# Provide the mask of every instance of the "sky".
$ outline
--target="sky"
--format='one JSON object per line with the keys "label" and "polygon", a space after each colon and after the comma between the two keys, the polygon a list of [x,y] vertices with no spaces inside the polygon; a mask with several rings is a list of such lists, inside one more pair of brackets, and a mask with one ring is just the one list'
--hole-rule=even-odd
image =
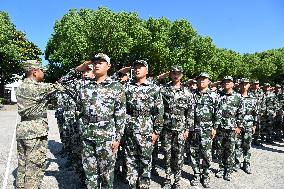
{"label": "sky", "polygon": [[79,9],[83,8],[96,9],[101,6],[106,7],[113,11],[118,12],[124,11],[129,12],[137,12],[142,19],[165,17],[173,21],[180,19],[187,19],[198,33],[203,36],[208,36],[212,38],[214,43],[217,47],[230,49],[240,53],[251,53],[284,47],[284,1],[280,0],[0,0],[0,10],[8,12],[12,22],[15,24],[17,29],[25,32],[29,40],[33,42],[44,52],[48,40],[53,32],[53,28],[55,21],[61,19],[63,15],[73,8]]}

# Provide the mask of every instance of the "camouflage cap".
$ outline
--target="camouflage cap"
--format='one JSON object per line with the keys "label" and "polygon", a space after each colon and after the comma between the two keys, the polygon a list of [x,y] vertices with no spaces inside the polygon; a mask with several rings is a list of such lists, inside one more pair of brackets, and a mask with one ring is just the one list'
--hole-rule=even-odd
{"label": "camouflage cap", "polygon": [[275,87],[277,88],[281,88],[281,85],[280,84],[276,84]]}
{"label": "camouflage cap", "polygon": [[174,72],[183,72],[183,70],[181,66],[177,65],[173,65],[172,67],[171,65],[171,70],[169,71]]}
{"label": "camouflage cap", "polygon": [[228,80],[233,81],[234,81],[232,76],[225,76],[222,81]]}
{"label": "camouflage cap", "polygon": [[259,84],[259,80],[255,79],[251,82],[254,84]]}
{"label": "camouflage cap", "polygon": [[263,87],[269,87],[272,86],[268,83],[265,83],[264,82]]}
{"label": "camouflage cap", "polygon": [[109,56],[105,55],[107,54],[101,53],[96,54],[93,58],[93,61],[100,60],[104,60],[109,64],[110,64],[110,60]]}
{"label": "camouflage cap", "polygon": [[148,63],[144,60],[137,60],[133,62],[133,67],[136,65],[140,64],[143,65],[148,69]]}
{"label": "camouflage cap", "polygon": [[197,78],[197,79],[201,77],[209,78],[210,80],[210,77],[208,73],[206,72],[201,72]]}
{"label": "camouflage cap", "polygon": [[28,60],[24,62],[23,67],[25,71],[28,71],[32,69],[40,69],[44,71],[46,71],[46,68],[43,66],[42,65],[40,61],[36,60]]}
{"label": "camouflage cap", "polygon": [[181,66],[177,65],[173,65],[172,67],[171,65],[171,70],[169,71],[174,72],[183,72],[183,68]]}
{"label": "camouflage cap", "polygon": [[240,83],[249,83],[250,82],[248,78],[242,78],[241,80],[240,78]]}

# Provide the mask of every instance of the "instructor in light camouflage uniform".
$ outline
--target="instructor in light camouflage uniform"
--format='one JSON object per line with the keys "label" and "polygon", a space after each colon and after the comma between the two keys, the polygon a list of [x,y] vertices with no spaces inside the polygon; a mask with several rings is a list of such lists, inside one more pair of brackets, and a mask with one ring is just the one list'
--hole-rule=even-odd
{"label": "instructor in light camouflage uniform", "polygon": [[40,63],[36,60],[30,60],[25,62],[25,66],[26,77],[16,91],[18,109],[21,117],[21,122],[17,125],[16,134],[18,157],[18,166],[16,180],[16,188],[35,189],[39,188],[45,172],[45,166],[48,144],[48,129],[46,108],[49,101],[55,98],[55,94],[57,86],[47,83],[43,83],[44,74]]}

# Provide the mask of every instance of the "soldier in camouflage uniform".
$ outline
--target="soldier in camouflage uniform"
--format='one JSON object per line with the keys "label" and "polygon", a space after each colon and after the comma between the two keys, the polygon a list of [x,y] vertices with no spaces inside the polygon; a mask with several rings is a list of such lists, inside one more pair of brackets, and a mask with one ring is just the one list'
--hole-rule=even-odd
{"label": "soldier in camouflage uniform", "polygon": [[47,134],[48,135],[47,115],[46,110],[47,104],[50,100],[55,98],[55,93],[57,90],[58,86],[41,82],[45,76],[39,62],[35,60],[30,60],[25,63],[26,77],[27,77],[17,89],[16,93],[17,97],[17,101],[20,117],[21,115],[21,122],[17,126],[16,133],[18,157],[18,165],[16,181],[16,188],[34,189],[39,188],[45,171],[45,166],[48,144]]}
{"label": "soldier in camouflage uniform", "polygon": [[77,75],[78,71],[83,71],[87,70],[89,64],[94,64],[94,70],[95,78],[88,83],[84,85],[80,82],[78,82],[77,91],[79,94],[79,99],[78,103],[81,103],[80,120],[82,133],[83,145],[82,161],[86,176],[86,183],[88,188],[113,188],[114,168],[116,154],[125,124],[125,118],[126,106],[125,95],[122,84],[111,79],[107,74],[107,72],[111,65],[110,62],[110,58],[104,54],[100,53],[95,56],[93,60],[84,63],[78,66],[75,70],[71,70],[69,73],[63,80],[67,80]]}
{"label": "soldier in camouflage uniform", "polygon": [[194,126],[190,132],[192,132],[191,137],[191,153],[192,165],[194,173],[194,178],[191,182],[191,185],[194,186],[198,185],[200,177],[202,183],[205,188],[209,188],[210,186],[209,169],[211,164],[212,158],[211,159],[212,140],[215,136],[216,132],[216,126],[215,122],[216,118],[217,102],[217,93],[211,92],[208,86],[210,82],[210,78],[208,73],[203,72],[198,76],[197,81],[198,86],[197,90],[194,94],[195,101],[194,120]]}
{"label": "soldier in camouflage uniform", "polygon": [[[171,82],[166,84],[167,85],[162,86],[161,91],[162,96],[164,105],[164,126],[162,132],[164,137],[163,141],[163,146],[165,150],[165,159],[166,179],[165,188],[180,188],[179,182],[181,177],[181,172],[183,164],[183,160],[185,143],[186,138],[188,137],[189,127],[193,128],[193,98],[191,93],[188,88],[183,86],[181,83],[183,69],[179,66],[176,65],[171,67],[170,76]],[[172,172],[174,175],[174,182],[171,187],[171,177]]]}
{"label": "soldier in camouflage uniform", "polygon": [[276,83],[274,92],[277,98],[278,103],[279,107],[279,108],[276,114],[275,124],[274,133],[274,139],[278,141],[283,141],[282,139],[283,133],[282,129],[283,125],[283,106],[284,98],[283,91],[281,87],[281,85],[277,84]]}
{"label": "soldier in camouflage uniform", "polygon": [[125,131],[125,141],[124,146],[126,153],[126,161],[128,166],[127,179],[132,188],[150,188],[151,157],[153,149],[153,145],[156,141],[159,135],[161,130],[163,114],[164,112],[162,99],[160,93],[160,89],[154,84],[148,81],[146,77],[148,73],[148,65],[146,61],[142,60],[134,61],[134,72],[135,78],[127,83],[125,85],[125,90],[127,102],[127,123]]}
{"label": "soldier in camouflage uniform", "polygon": [[[83,183],[85,182],[85,175],[82,163],[83,139],[82,141],[82,131],[81,127],[83,124],[80,119],[77,112],[80,110],[77,103],[76,115],[75,113],[76,119],[76,125],[75,123],[73,129],[72,146],[72,161],[75,167],[75,169],[80,178]],[[93,66],[91,63],[88,70],[83,73],[83,77],[80,78],[80,80],[76,81],[80,83],[80,87],[78,90],[74,90],[72,91],[77,91],[79,90],[81,95],[92,79],[93,80],[94,79]],[[82,101],[85,99],[84,94],[79,96]]]}
{"label": "soldier in camouflage uniform", "polygon": [[248,93],[249,87],[250,87],[250,83],[248,79],[247,78],[243,78],[240,82],[240,89],[244,102],[244,115],[243,126],[241,131],[241,135],[239,136],[237,141],[236,144],[236,151],[235,149],[236,157],[236,168],[240,168],[241,159],[242,155],[244,159],[243,166],[244,171],[248,174],[251,174],[250,162],[251,152],[251,148],[252,136],[255,132],[256,128],[256,124],[258,123],[258,113],[257,98]]}
{"label": "soldier in camouflage uniform", "polygon": [[236,135],[239,135],[242,127],[242,123],[244,114],[243,104],[243,100],[240,94],[237,94],[233,89],[234,84],[232,76],[225,76],[222,82],[223,91],[220,94],[218,101],[218,105],[216,118],[216,122],[215,122],[217,130],[217,135],[216,133],[217,141],[217,153],[218,157],[219,169],[215,176],[219,178],[224,177],[224,179],[230,181],[232,177],[231,175],[233,170],[234,161],[235,155],[234,151],[236,142]]}
{"label": "soldier in camouflage uniform", "polygon": [[261,104],[260,110],[261,114],[261,139],[262,141],[266,140],[267,143],[273,144],[273,129],[274,127],[276,114],[279,109],[279,106],[276,95],[271,91],[272,89],[269,83],[265,83],[263,87],[265,93],[262,101]]}
{"label": "soldier in camouflage uniform", "polygon": [[73,130],[75,126],[76,128],[76,120],[75,113],[77,108],[76,107],[76,103],[72,97],[72,92],[68,86],[64,85],[65,86],[65,90],[60,93],[59,92],[57,103],[58,101],[58,108],[56,112],[57,121],[59,128],[59,130],[61,141],[63,145],[64,154],[67,155],[68,161],[69,159],[69,164],[71,164],[72,156],[72,150],[73,146],[72,143],[74,131]]}
{"label": "soldier in camouflage uniform", "polygon": [[260,89],[259,82],[258,80],[254,80],[250,88],[249,94],[256,98],[257,102],[258,114],[258,122],[256,124],[256,128],[255,132],[253,136],[253,139],[252,144],[257,145],[257,146],[261,145],[259,139],[260,141],[260,106],[263,99],[264,94],[262,90]]}

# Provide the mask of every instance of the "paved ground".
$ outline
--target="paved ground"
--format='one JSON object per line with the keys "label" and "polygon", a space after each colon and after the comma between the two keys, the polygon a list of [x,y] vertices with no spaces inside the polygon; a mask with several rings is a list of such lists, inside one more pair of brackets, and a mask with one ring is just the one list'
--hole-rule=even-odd
{"label": "paved ground", "polygon": [[[252,165],[253,174],[249,175],[246,174],[241,170],[233,174],[234,178],[231,182],[226,181],[222,179],[218,179],[212,174],[212,188],[217,189],[284,189],[284,143],[278,143],[274,145],[266,145],[260,148],[253,148]],[[43,189],[74,189],[79,188],[80,184],[74,171],[62,168],[66,162],[65,158],[58,155],[62,145],[60,141],[55,119],[53,115],[54,111],[49,111],[48,117],[49,119],[49,148],[46,174],[43,181],[42,186]],[[7,180],[7,188],[14,188],[14,179],[17,165],[16,150],[16,142],[13,146],[11,156],[9,157],[17,116],[15,107],[6,107],[6,111],[0,111],[0,177],[1,187]],[[183,175],[182,184],[183,188],[202,188],[202,186],[192,187],[189,185],[189,181],[192,177],[192,170],[190,165],[185,165],[183,169]],[[162,168],[159,168],[159,176],[154,178],[151,184],[151,188],[159,189],[164,181],[165,174]],[[120,183],[116,183],[115,188],[120,189],[126,189],[128,187]],[[8,176],[6,179],[5,174],[7,167],[7,163],[9,159],[11,160],[9,166]],[[216,171],[217,164],[213,162],[212,172]]]}

